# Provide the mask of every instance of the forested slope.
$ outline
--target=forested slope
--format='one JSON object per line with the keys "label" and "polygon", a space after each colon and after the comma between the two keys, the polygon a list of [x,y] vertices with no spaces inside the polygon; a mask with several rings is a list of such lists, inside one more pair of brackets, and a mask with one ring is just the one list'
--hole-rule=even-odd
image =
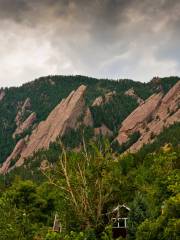
{"label": "forested slope", "polygon": [[[34,112],[38,115],[33,125],[37,126],[40,121],[45,120],[54,107],[73,90],[83,84],[88,87],[85,97],[86,106],[90,108],[93,118],[94,126],[80,126],[80,128],[70,130],[61,138],[50,144],[49,149],[41,149],[25,161],[24,164],[3,175],[0,175],[0,240],[95,240],[112,240],[112,222],[109,214],[119,205],[126,205],[130,210],[128,214],[127,240],[178,240],[180,234],[179,230],[180,200],[179,192],[180,180],[179,167],[180,153],[179,149],[180,139],[180,123],[173,124],[166,128],[157,136],[153,136],[153,141],[145,145],[135,153],[124,152],[139,138],[138,133],[134,133],[124,145],[117,145],[114,139],[121,124],[124,120],[138,105],[137,99],[132,96],[126,95],[125,92],[130,89],[140,98],[144,100],[156,92],[161,92],[164,96],[180,79],[175,77],[161,79],[155,78],[147,84],[124,80],[114,81],[93,79],[81,76],[48,76],[22,86],[18,88],[3,89],[5,95],[0,103],[0,152],[1,162],[9,155],[18,139],[32,132],[33,126],[15,139],[12,136],[17,126],[15,120],[17,113],[28,97],[30,102],[23,118]],[[94,130],[101,126],[106,125],[112,132],[112,136],[94,135]],[[62,229],[62,233],[52,231],[55,215],[58,216]],[[92,104],[99,95],[104,102],[98,106]],[[117,93],[106,103],[106,94],[114,91]],[[173,116],[174,112],[169,111],[169,116]],[[12,167],[17,159],[11,161]]]}
{"label": "forested slope", "polygon": [[[86,96],[86,104],[90,106],[96,97],[101,96],[111,91],[116,91],[117,95],[113,98],[111,102],[99,107],[95,107],[91,109],[94,117],[95,126],[99,126],[103,123],[107,125],[112,130],[116,132],[122,121],[137,105],[136,101],[128,96],[124,96],[124,92],[132,88],[140,98],[145,99],[155,92],[164,89],[165,93],[180,79],[177,77],[173,77],[155,80],[147,84],[133,81],[131,80],[121,80],[117,81],[100,79],[102,80],[81,76],[46,76],[48,77],[43,77],[17,88],[17,87],[3,89],[5,96],[0,102],[0,162],[3,162],[12,151],[19,138],[13,139],[12,136],[17,126],[15,120],[17,113],[28,97],[30,100],[30,108],[25,114],[24,118],[34,112],[37,116],[36,123],[38,123],[46,118],[50,112],[63,98],[67,97],[70,92],[83,84],[87,86],[88,88]],[[29,134],[32,130],[31,128],[25,133]]]}

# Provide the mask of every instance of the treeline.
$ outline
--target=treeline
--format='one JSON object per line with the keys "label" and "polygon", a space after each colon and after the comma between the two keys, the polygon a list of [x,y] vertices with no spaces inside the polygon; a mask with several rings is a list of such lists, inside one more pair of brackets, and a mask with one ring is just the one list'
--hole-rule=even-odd
{"label": "treeline", "polygon": [[[15,171],[9,174],[14,174],[13,179],[7,176],[1,177],[0,210],[0,239],[5,240],[11,240],[21,239],[25,240],[36,239],[55,240],[66,239],[83,239],[93,240],[98,239],[104,240],[107,239],[112,239],[112,228],[106,217],[106,213],[110,211],[119,204],[126,204],[131,210],[128,217],[128,235],[127,239],[146,240],[153,240],[178,239],[179,231],[180,198],[179,191],[180,182],[179,167],[180,152],[178,146],[179,142],[178,137],[173,145],[166,145],[155,150],[151,153],[143,153],[120,155],[112,150],[108,141],[101,139],[94,144],[89,144],[77,152],[68,151],[63,147],[62,143],[53,145],[50,152],[40,152],[21,169],[21,179]],[[62,227],[62,233],[51,232],[55,214],[58,214]],[[29,171],[37,177],[37,179],[29,175],[30,180],[25,180]],[[51,157],[54,152],[54,161],[48,161],[48,153]],[[174,125],[172,133],[173,135],[177,129],[177,125]],[[165,133],[170,137],[170,131],[168,128]],[[39,178],[35,175],[39,170]],[[27,167],[31,163],[30,168]]]}

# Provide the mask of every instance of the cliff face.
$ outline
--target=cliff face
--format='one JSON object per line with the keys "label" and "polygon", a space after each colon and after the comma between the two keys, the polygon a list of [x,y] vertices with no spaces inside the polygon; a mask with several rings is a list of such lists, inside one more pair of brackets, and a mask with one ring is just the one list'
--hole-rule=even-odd
{"label": "cliff face", "polygon": [[19,156],[20,156],[22,150],[25,146],[25,141],[26,140],[23,139],[19,140],[10,156],[9,156],[3,164],[1,168],[0,169],[0,173],[4,174],[4,173],[8,172],[9,169],[11,165],[11,161]]}
{"label": "cliff face", "polygon": [[[47,119],[39,124],[33,131],[31,135],[28,140],[21,140],[21,142],[18,142],[13,152],[4,163],[1,169],[1,172],[5,173],[10,165],[11,160],[15,158],[19,155],[19,159],[16,163],[16,167],[22,165],[24,161],[24,159],[32,155],[36,152],[41,149],[47,149],[50,143],[55,141],[58,136],[63,136],[69,128],[77,129],[81,115],[85,112],[87,112],[87,107],[85,106],[84,95],[86,90],[86,86],[82,85],[75,91],[71,92],[69,96],[61,101],[49,115]],[[89,115],[89,123],[86,118],[86,124],[91,123]]]}
{"label": "cliff face", "polygon": [[132,88],[128,90],[124,93],[126,96],[130,96],[136,100],[138,104],[142,104],[144,102],[143,99],[140,98],[135,92],[133,88]]}
{"label": "cliff face", "polygon": [[23,122],[18,126],[13,135],[13,139],[14,137],[15,139],[16,135],[20,135],[21,134],[26,130],[30,128],[36,120],[36,113],[32,112],[34,113],[31,113],[29,117]]}
{"label": "cliff face", "polygon": [[116,92],[114,91],[112,92],[108,92],[110,93],[105,94],[105,96],[100,96],[96,98],[92,104],[92,107],[99,106],[100,106],[110,101],[112,100],[110,99],[114,98],[112,97],[116,95]]}
{"label": "cliff face", "polygon": [[180,103],[180,82],[177,82],[169,91],[164,97],[162,93],[153,95],[137,108],[124,120],[120,129],[119,134],[117,138],[118,142],[121,144],[125,143],[129,138],[129,136],[135,132],[140,132],[140,137],[137,142],[132,145],[129,150],[131,152],[136,152],[145,144],[152,142],[154,137],[162,132],[163,128],[168,126],[176,122],[180,121],[180,111],[179,107]]}
{"label": "cliff face", "polygon": [[18,106],[19,111],[17,113],[15,120],[16,126],[19,127],[22,123],[23,121],[22,120],[27,111],[29,111],[30,107],[31,107],[31,103],[30,98],[28,98],[23,102],[25,103],[19,103],[19,108]]}

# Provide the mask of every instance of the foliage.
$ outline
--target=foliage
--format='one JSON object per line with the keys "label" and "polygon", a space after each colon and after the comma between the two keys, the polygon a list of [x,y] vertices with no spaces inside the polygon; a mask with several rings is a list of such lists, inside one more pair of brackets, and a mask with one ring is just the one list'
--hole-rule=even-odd
{"label": "foliage", "polygon": [[128,141],[120,145],[119,144],[117,141],[117,140],[112,142],[111,147],[112,145],[113,150],[119,153],[123,153],[124,152],[132,146],[139,138],[140,137],[140,133],[138,132],[134,132],[134,133],[130,135],[128,140],[126,140]]}
{"label": "foliage", "polygon": [[[130,207],[128,223],[128,235],[127,239],[146,240],[175,240],[179,238],[180,220],[179,222],[180,208],[180,186],[179,161],[180,157],[179,142],[179,125],[178,123],[166,129],[156,139],[151,145],[144,146],[142,150],[135,154],[124,154],[120,155],[117,151],[113,151],[108,140],[100,137],[94,144],[90,139],[92,129],[82,129],[88,133],[84,136],[84,148],[78,152],[73,152],[68,144],[69,138],[75,133],[79,137],[79,132],[73,133],[63,139],[65,147],[59,142],[53,143],[48,150],[41,150],[25,162],[23,166],[14,170],[5,176],[1,176],[0,183],[0,240],[18,240],[43,239],[47,240],[74,239],[83,239],[91,240],[95,239],[108,240],[112,240],[112,231],[109,219],[106,213],[111,211],[118,204],[125,204]],[[55,213],[58,213],[62,226],[62,233],[56,233],[52,232],[52,227]],[[75,147],[78,141],[83,144],[83,139],[79,138],[77,141],[73,142],[71,146]],[[40,168],[43,160],[47,161],[47,166],[43,169]],[[133,137],[130,144],[137,140],[138,135]],[[22,179],[16,178],[20,175]]]}
{"label": "foliage", "polygon": [[103,124],[104,124],[110,129],[116,133],[118,130],[122,121],[138,106],[138,104],[132,97],[126,96],[125,95],[121,93],[114,96],[112,100],[100,106],[97,106],[91,107],[91,110],[93,115],[94,123],[95,127],[99,127]]}
{"label": "foliage", "polygon": [[[87,229],[92,227],[92,226],[96,227],[102,223],[102,214],[105,206],[110,199],[113,190],[109,184],[109,183],[113,177],[111,173],[110,169],[113,169],[114,165],[112,151],[107,147],[105,142],[105,149],[104,151],[105,155],[97,149],[94,145],[91,150],[93,154],[88,154],[85,148],[84,152],[78,153],[67,153],[63,149],[63,153],[60,157],[56,168],[44,173],[47,177],[50,183],[54,185],[61,190],[63,196],[64,204],[68,205],[72,212],[71,213],[75,219],[75,223],[71,222],[71,226],[78,223],[81,229]],[[69,229],[67,222],[63,222]],[[64,216],[64,221],[66,221],[66,216]]]}

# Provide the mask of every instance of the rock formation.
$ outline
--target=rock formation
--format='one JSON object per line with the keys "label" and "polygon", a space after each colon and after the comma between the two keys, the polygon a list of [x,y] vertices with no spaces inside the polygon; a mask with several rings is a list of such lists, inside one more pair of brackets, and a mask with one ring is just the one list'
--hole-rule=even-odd
{"label": "rock formation", "polygon": [[154,138],[154,136],[158,135],[162,131],[164,127],[167,127],[172,124],[176,122],[180,121],[180,111],[179,107],[180,103],[180,81],[173,86],[165,96],[161,93],[153,95],[131,113],[123,122],[118,135],[117,139],[120,144],[125,143],[129,138],[129,136],[135,132],[140,132],[141,135],[137,142],[132,145],[129,150],[131,152],[136,152],[145,144],[152,142]]}
{"label": "rock formation", "polygon": [[30,98],[27,98],[22,105],[20,103],[19,110],[17,113],[15,120],[17,127],[21,125],[22,123],[23,116],[24,116],[27,110],[31,107],[31,103]]}
{"label": "rock formation", "polygon": [[24,149],[25,145],[25,141],[26,140],[23,139],[19,140],[10,156],[9,156],[3,164],[1,168],[0,169],[0,173],[4,173],[3,174],[7,172],[9,170],[12,160],[18,157],[21,153],[22,149]]}
{"label": "rock formation", "polygon": [[2,101],[5,96],[5,92],[2,90],[0,90],[0,103]]}
{"label": "rock formation", "polygon": [[26,130],[30,128],[36,120],[36,113],[32,112],[34,113],[31,113],[29,117],[22,123],[18,126],[13,135],[13,139],[14,137],[15,139],[16,135],[20,135],[21,134]]}
{"label": "rock formation", "polygon": [[[64,99],[54,108],[45,121],[43,121],[37,125],[30,136],[20,140],[16,145],[13,151],[3,164],[2,168],[0,170],[1,173],[6,173],[12,165],[13,160],[17,160],[14,166],[18,166],[22,165],[26,158],[31,156],[40,149],[48,149],[51,142],[55,142],[58,137],[62,137],[69,129],[75,129],[83,124],[87,126],[93,126],[93,121],[90,109],[85,104],[84,96],[86,91],[86,86],[82,85],[75,91],[72,91],[66,99]],[[117,139],[120,144],[125,143],[133,133],[138,132],[140,133],[140,138],[127,150],[131,152],[136,152],[145,144],[152,142],[155,136],[159,134],[164,128],[176,122],[180,121],[180,81],[173,86],[165,96],[162,92],[153,95],[143,102],[122,122]],[[16,120],[18,127],[15,134],[19,134],[30,127],[36,118],[35,113],[33,113],[22,123],[22,117],[27,110],[29,111],[30,104],[30,100],[26,99],[17,113]],[[112,136],[112,132],[104,124],[100,127],[94,129],[94,135]],[[96,99],[93,104],[94,106],[98,106],[110,100],[114,96],[115,92],[111,92],[102,97]],[[134,95],[134,91],[130,90],[128,94]]]}
{"label": "rock formation", "polygon": [[139,97],[135,92],[133,88],[131,88],[124,93],[126,96],[130,96],[134,98],[137,102],[139,104],[141,104],[145,101]]}
{"label": "rock formation", "polygon": [[89,108],[87,108],[84,115],[83,124],[86,126],[93,126],[93,118],[91,112]]}
{"label": "rock formation", "polygon": [[5,173],[7,171],[7,167],[13,159],[17,156],[16,151],[20,156],[16,163],[16,167],[22,165],[25,159],[31,156],[36,152],[41,149],[46,149],[49,147],[50,143],[56,141],[57,137],[64,135],[68,129],[73,128],[71,129],[76,129],[79,124],[79,120],[83,113],[87,111],[87,107],[85,105],[84,95],[86,90],[86,86],[82,85],[75,91],[72,91],[69,96],[61,101],[49,115],[46,120],[41,122],[33,131],[25,145],[25,140],[21,140],[21,142],[18,142],[13,152],[4,163],[2,169],[1,167],[1,172]]}
{"label": "rock formation", "polygon": [[92,107],[99,106],[100,106],[110,101],[112,100],[110,99],[114,98],[112,97],[116,95],[116,92],[114,91],[112,92],[108,92],[110,93],[105,94],[105,96],[100,96],[96,98],[92,104]]}

